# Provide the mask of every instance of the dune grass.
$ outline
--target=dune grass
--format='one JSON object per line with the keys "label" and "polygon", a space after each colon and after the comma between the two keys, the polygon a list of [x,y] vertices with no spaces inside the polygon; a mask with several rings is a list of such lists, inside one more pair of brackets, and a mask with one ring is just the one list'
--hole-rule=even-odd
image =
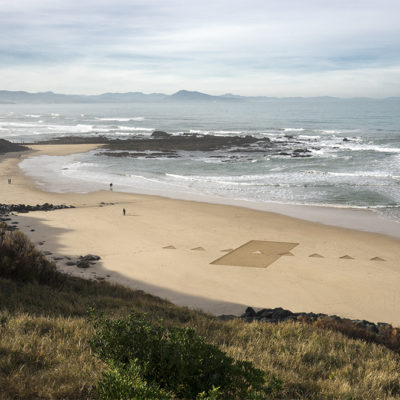
{"label": "dune grass", "polygon": [[[0,399],[96,399],[95,387],[107,366],[92,353],[89,343],[95,331],[88,318],[88,309],[93,308],[115,318],[126,318],[132,311],[166,327],[190,327],[236,360],[247,360],[266,372],[270,386],[275,388],[270,398],[289,399],[400,399],[400,357],[398,353],[378,344],[359,339],[350,338],[333,327],[319,326],[298,322],[282,322],[274,325],[259,322],[247,323],[240,320],[222,322],[207,314],[176,306],[157,297],[104,282],[92,281],[64,276],[62,282],[53,273],[41,275],[50,277],[48,281],[35,279],[35,265],[31,264],[31,280],[18,279],[7,272],[0,276]],[[3,236],[10,240],[12,233],[6,232]],[[0,264],[3,249],[0,242]]]}

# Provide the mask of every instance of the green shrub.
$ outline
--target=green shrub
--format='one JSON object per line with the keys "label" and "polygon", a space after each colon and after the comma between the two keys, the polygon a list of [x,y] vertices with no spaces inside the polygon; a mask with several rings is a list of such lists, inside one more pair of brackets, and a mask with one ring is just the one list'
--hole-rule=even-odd
{"label": "green shrub", "polygon": [[41,284],[54,285],[59,285],[65,280],[65,276],[56,270],[56,266],[45,258],[42,253],[35,249],[34,245],[30,241],[21,231],[6,231],[6,224],[0,224],[0,277],[25,282],[37,282]]}
{"label": "green shrub", "polygon": [[126,366],[119,366],[111,365],[109,371],[103,373],[103,377],[97,386],[96,390],[101,400],[119,399],[124,400],[147,400],[151,399],[164,400],[169,400],[173,399],[173,395],[164,391],[157,385],[153,383],[149,383],[144,380],[141,373],[141,369],[135,359]]}
{"label": "green shrub", "polygon": [[131,314],[128,318],[121,320],[110,320],[102,316],[95,319],[95,334],[91,341],[91,346],[94,352],[113,369],[118,365],[118,376],[126,376],[133,361],[139,369],[142,379],[146,382],[158,385],[162,389],[174,393],[177,398],[194,399],[199,395],[216,399],[217,393],[223,398],[236,399],[265,398],[259,396],[266,391],[264,372],[254,367],[250,362],[236,361],[227,355],[217,347],[207,343],[191,329],[174,327],[169,329],[156,325],[141,317]]}

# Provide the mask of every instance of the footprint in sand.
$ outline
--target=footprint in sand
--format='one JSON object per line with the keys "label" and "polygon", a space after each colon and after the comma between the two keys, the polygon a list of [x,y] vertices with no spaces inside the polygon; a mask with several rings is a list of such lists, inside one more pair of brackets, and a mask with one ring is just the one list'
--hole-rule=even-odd
{"label": "footprint in sand", "polygon": [[316,258],[323,258],[325,257],[317,253],[312,253],[314,254],[309,255],[309,257]]}
{"label": "footprint in sand", "polygon": [[374,257],[369,260],[374,261],[387,261],[379,257]]}
{"label": "footprint in sand", "polygon": [[199,251],[204,251],[206,250],[202,247],[195,247],[197,248],[193,248],[190,250]]}
{"label": "footprint in sand", "polygon": [[172,245],[167,246],[163,247],[163,249],[175,249],[177,248]]}
{"label": "footprint in sand", "polygon": [[348,255],[345,255],[338,258],[343,259],[349,259],[353,260],[354,258]]}

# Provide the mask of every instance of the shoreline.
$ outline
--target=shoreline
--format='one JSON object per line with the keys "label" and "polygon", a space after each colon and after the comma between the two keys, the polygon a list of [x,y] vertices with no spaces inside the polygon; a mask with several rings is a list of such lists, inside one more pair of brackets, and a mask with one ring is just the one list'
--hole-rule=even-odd
{"label": "shoreline", "polygon": [[[282,307],[301,312],[319,312],[353,318],[400,325],[400,265],[400,241],[394,237],[325,225],[300,219],[297,206],[291,211],[296,217],[288,217],[271,210],[263,211],[235,205],[205,203],[154,196],[105,191],[84,194],[44,192],[18,170],[18,158],[0,157],[0,187],[3,203],[18,203],[34,204],[47,202],[57,204],[74,204],[76,209],[21,214],[13,218],[34,243],[45,242],[40,249],[51,252],[53,256],[68,256],[76,257],[90,253],[101,255],[101,263],[84,271],[58,262],[60,270],[88,278],[101,277],[166,298],[177,304],[205,310],[215,314],[241,314],[248,305],[257,308]],[[265,268],[210,264],[225,254],[224,250],[237,248],[252,240],[297,243],[290,258],[283,256]],[[21,154],[21,158],[42,154],[70,154],[83,151],[93,145],[34,146],[37,153]],[[324,206],[322,211],[314,212],[314,219],[327,212]],[[12,175],[13,183],[7,186],[8,175]],[[126,208],[128,216],[122,217],[122,208]],[[350,210],[354,213],[376,213]],[[371,261],[374,257],[385,261]]]}
{"label": "shoreline", "polygon": [[[387,235],[398,238],[400,238],[400,221],[395,220],[381,214],[372,208],[366,208],[352,207],[318,204],[296,204],[273,202],[262,202],[253,200],[237,199],[207,194],[178,191],[173,192],[170,190],[160,191],[156,190],[140,191],[142,190],[131,191],[125,186],[120,186],[114,185],[114,192],[134,195],[139,196],[152,196],[171,199],[204,203],[226,205],[246,208],[254,210],[270,212],[308,221],[334,226]],[[90,189],[84,192],[77,191],[72,188],[62,191],[44,190],[45,184],[36,182],[35,178],[25,174],[20,168],[21,173],[34,183],[36,189],[48,193],[63,194],[67,195],[72,194],[82,194],[95,193],[102,190]],[[54,144],[32,145],[35,146],[43,146],[51,148],[74,146],[81,146],[81,144]],[[84,144],[82,150],[93,150],[105,144]],[[46,154],[46,152],[42,152],[36,155],[69,155],[77,152],[69,153],[67,149],[67,152],[56,154]],[[30,158],[36,154],[31,154],[23,159]],[[94,184],[95,188],[99,184]]]}

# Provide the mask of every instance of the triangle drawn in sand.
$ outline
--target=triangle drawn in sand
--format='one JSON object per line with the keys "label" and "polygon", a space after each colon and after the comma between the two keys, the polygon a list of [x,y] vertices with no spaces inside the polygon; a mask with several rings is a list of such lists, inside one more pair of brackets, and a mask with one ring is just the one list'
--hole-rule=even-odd
{"label": "triangle drawn in sand", "polygon": [[338,258],[342,259],[354,259],[354,258],[348,255],[345,255]]}
{"label": "triangle drawn in sand", "polygon": [[314,254],[309,255],[309,257],[318,258],[325,258],[323,256],[317,253],[312,253]]}
{"label": "triangle drawn in sand", "polygon": [[197,248],[193,248],[190,250],[199,251],[204,251],[206,250],[202,247],[195,247]]}
{"label": "triangle drawn in sand", "polygon": [[385,260],[379,257],[374,257],[369,260],[373,261],[385,261]]}
{"label": "triangle drawn in sand", "polygon": [[163,247],[163,249],[175,249],[177,248],[172,245],[167,246]]}
{"label": "triangle drawn in sand", "polygon": [[294,256],[294,254],[290,252],[285,252],[287,253],[281,253],[278,255],[285,256]]}

